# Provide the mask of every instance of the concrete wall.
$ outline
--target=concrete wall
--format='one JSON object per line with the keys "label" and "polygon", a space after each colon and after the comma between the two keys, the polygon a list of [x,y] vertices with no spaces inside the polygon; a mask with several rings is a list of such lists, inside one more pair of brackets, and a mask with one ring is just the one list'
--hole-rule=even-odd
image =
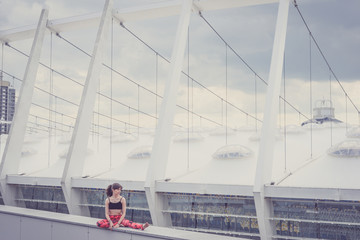
{"label": "concrete wall", "polygon": [[[213,240],[221,238],[218,235],[192,232],[151,226],[143,231],[129,228],[119,228],[112,231],[99,228],[95,225],[98,219],[73,215],[49,212],[8,206],[0,205],[0,240],[86,240],[112,239],[131,240],[147,240],[164,239],[181,240],[185,239],[208,240]],[[225,236],[221,236],[222,240],[240,239]]]}

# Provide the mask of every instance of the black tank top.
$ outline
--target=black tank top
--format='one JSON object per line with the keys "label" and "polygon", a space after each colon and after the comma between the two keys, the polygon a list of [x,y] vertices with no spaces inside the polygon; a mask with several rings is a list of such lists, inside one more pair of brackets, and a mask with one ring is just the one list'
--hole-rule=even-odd
{"label": "black tank top", "polygon": [[117,209],[122,210],[122,202],[121,204],[122,197],[119,202],[115,203],[113,203],[110,201],[110,197],[109,200],[109,209]]}

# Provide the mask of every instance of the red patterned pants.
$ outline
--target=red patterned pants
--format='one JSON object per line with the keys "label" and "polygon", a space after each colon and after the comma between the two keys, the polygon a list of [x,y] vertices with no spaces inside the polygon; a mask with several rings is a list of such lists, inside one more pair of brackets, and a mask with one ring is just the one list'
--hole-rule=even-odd
{"label": "red patterned pants", "polygon": [[[133,222],[126,219],[123,219],[121,223],[123,225],[126,227],[130,227],[136,229],[140,229],[144,230],[143,227],[143,225],[138,223]],[[110,226],[110,224],[108,220],[106,219],[102,219],[97,222],[97,226],[101,228],[109,228]],[[109,215],[110,218],[113,223],[113,225],[116,225],[119,221],[121,217],[121,215]]]}

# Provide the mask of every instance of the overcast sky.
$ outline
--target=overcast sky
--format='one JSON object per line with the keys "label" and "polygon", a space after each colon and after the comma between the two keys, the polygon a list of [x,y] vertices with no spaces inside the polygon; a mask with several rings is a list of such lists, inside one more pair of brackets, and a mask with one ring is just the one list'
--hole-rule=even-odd
{"label": "overcast sky", "polygon": [[[206,23],[198,15],[193,15],[189,31],[189,48],[185,51],[190,52],[190,58],[186,57],[184,71],[190,71],[191,76],[218,94],[227,99],[251,114],[257,114],[256,111],[262,112],[266,87],[258,78],[254,82],[255,76],[252,70],[263,79],[267,81],[270,64],[277,10],[277,3],[268,5],[208,12],[202,14],[226,41],[236,54],[226,47]],[[360,14],[360,0],[297,0],[299,8],[332,69],[355,104],[360,108]],[[310,94],[310,74],[313,94],[312,99],[332,98],[338,111],[344,116],[345,108],[351,108],[342,91],[317,50],[314,42],[309,40],[309,35],[294,5],[290,4],[287,38],[285,56],[285,93],[290,102],[300,110],[309,114]],[[102,11],[104,0],[61,0],[0,0],[0,31],[20,26],[37,23],[41,9],[47,6],[49,10],[49,20]],[[114,32],[114,39],[119,45],[114,44],[115,53],[128,56],[124,59],[114,59],[114,65],[121,65],[118,70],[130,78],[135,79],[162,95],[161,91],[166,78],[167,65],[159,60],[158,72],[159,82],[158,90],[154,88],[156,59],[153,53],[129,35],[117,38],[116,31],[121,35],[123,28],[119,27]],[[166,58],[170,59],[177,22],[176,16],[144,22],[124,23],[127,27]],[[60,60],[54,60],[55,68],[62,69],[75,78],[84,81],[88,59],[71,62],[74,54],[66,50],[58,53],[54,50]],[[212,96],[205,102],[201,99],[206,95],[196,84],[191,91],[191,101],[196,102],[194,110],[197,108],[215,112],[223,111],[222,102]],[[63,35],[90,53],[95,36],[94,31],[78,33],[64,33]],[[22,60],[17,60],[6,50],[3,54],[5,59],[3,63],[4,71],[9,71],[21,79],[23,70],[16,69]],[[125,8],[164,1],[146,0],[119,1],[114,0],[114,8]],[[138,98],[136,88],[133,95],[122,85],[112,94],[120,96],[125,103],[132,105],[132,97]],[[180,89],[179,103],[187,105],[187,79],[183,77]],[[151,108],[150,112],[155,112],[158,107],[148,107],[151,97],[141,96],[143,102],[139,103],[142,109]],[[30,49],[28,44],[15,43],[23,51],[28,53]],[[68,89],[65,96],[76,95],[75,102],[79,101],[80,94],[72,94]],[[250,70],[240,61],[237,55],[241,56],[252,69]],[[78,64],[78,69],[70,69],[70,65]],[[148,61],[143,65],[139,64],[143,61]],[[49,61],[44,56],[44,62]],[[110,87],[108,83],[102,85]],[[105,72],[103,76],[110,75]]]}

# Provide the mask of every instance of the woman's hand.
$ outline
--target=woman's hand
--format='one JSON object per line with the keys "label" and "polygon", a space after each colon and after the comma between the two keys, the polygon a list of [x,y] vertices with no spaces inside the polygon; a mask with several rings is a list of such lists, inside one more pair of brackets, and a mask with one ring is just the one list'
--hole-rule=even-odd
{"label": "woman's hand", "polygon": [[109,221],[109,225],[110,223],[109,228],[111,231],[114,226],[112,221]]}

